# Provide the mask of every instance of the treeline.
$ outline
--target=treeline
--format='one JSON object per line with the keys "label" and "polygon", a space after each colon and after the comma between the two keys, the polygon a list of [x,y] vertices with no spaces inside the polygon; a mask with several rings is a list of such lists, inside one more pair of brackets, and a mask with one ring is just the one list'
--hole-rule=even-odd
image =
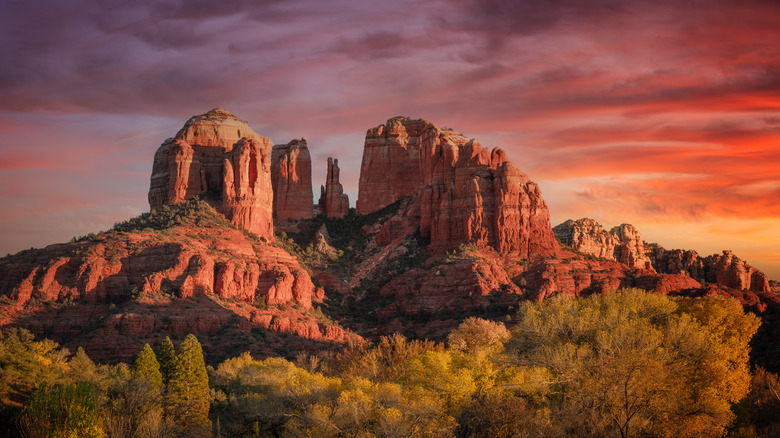
{"label": "treeline", "polygon": [[150,437],[189,436],[247,437],[283,436],[296,437],[612,437],[759,437],[780,436],[780,385],[777,376],[757,368],[751,375],[748,364],[749,342],[759,324],[758,318],[744,312],[738,302],[720,297],[674,299],[637,290],[627,290],[580,299],[557,298],[521,306],[517,325],[510,332],[503,324],[470,317],[449,335],[446,344],[406,339],[399,335],[384,337],[374,345],[354,345],[337,354],[299,356],[295,363],[281,358],[254,359],[247,353],[206,368],[198,339],[190,335],[175,348],[168,338],[155,350],[146,345],[132,365],[95,365],[81,349],[71,356],[51,341],[35,341],[28,332],[11,328],[0,333],[0,391],[3,427],[8,436]]}

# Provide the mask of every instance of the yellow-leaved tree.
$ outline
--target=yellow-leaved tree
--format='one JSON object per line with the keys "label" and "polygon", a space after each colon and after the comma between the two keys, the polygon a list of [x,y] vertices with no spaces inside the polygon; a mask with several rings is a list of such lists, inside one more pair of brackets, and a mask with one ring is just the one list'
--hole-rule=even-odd
{"label": "yellow-leaved tree", "polygon": [[639,290],[631,289],[579,299],[558,297],[542,302],[525,304],[521,309],[520,320],[507,346],[507,353],[515,364],[527,368],[544,367],[551,377],[540,393],[548,404],[554,418],[567,434],[579,436],[602,436],[614,434],[623,438],[645,434],[673,437],[721,436],[734,417],[730,407],[745,396],[749,388],[748,343],[758,327],[758,318],[751,314],[746,314],[735,300],[713,297],[679,300]]}

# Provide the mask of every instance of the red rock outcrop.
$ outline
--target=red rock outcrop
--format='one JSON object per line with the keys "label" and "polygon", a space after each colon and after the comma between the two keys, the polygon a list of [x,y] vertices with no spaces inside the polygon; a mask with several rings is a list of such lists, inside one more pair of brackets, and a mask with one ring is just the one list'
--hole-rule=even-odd
{"label": "red rock outcrop", "polygon": [[306,219],[313,217],[313,204],[312,181],[311,159],[306,140],[293,140],[285,145],[277,145],[273,146],[271,157],[271,178],[274,191],[273,206],[274,218],[279,221]]}
{"label": "red rock outcrop", "polygon": [[[312,303],[324,300],[324,291],[314,285],[308,273],[295,258],[280,248],[250,239],[242,231],[224,225],[225,221],[203,201],[191,201],[171,208],[180,210],[172,215],[163,211],[141,217],[142,225],[117,225],[118,230],[103,233],[83,241],[26,251],[0,259],[0,295],[11,300],[3,308],[0,324],[27,327],[35,333],[65,343],[78,338],[92,357],[114,360],[131,358],[145,342],[153,342],[161,334],[182,335],[188,333],[207,336],[238,330],[249,332],[254,328],[296,334],[312,341],[342,341],[355,336],[319,320]],[[159,228],[160,221],[168,221],[171,216],[192,221],[192,226],[181,223]],[[130,343],[136,346],[122,346],[126,335],[137,339]],[[100,332],[103,342],[89,343]],[[235,341],[246,349],[246,336]],[[51,303],[55,311],[51,312],[40,303]]]}
{"label": "red rock outcrop", "polygon": [[717,284],[727,288],[743,291],[749,291],[763,293],[773,292],[770,282],[764,273],[746,263],[730,251],[724,251],[720,254],[714,254],[703,258],[694,250],[666,250],[655,243],[647,246],[648,247],[648,254],[658,272],[674,274],[685,274],[699,281]]}
{"label": "red rock outcrop", "polygon": [[575,221],[569,220],[553,228],[556,237],[564,244],[581,253],[616,261],[633,268],[677,276],[687,276],[699,282],[715,283],[727,288],[745,291],[762,292],[771,292],[771,287],[768,279],[764,274],[733,255],[730,251],[724,251],[722,255],[702,257],[694,250],[666,250],[656,244],[645,244],[637,230],[631,224],[624,224],[613,228],[608,234],[598,223],[591,219],[584,218]]}
{"label": "red rock outcrop", "polygon": [[638,231],[630,224],[622,224],[611,229],[610,232],[616,239],[618,244],[615,248],[615,260],[626,265],[640,269],[653,270],[652,264],[646,252],[642,238]]}
{"label": "red rock outcrop", "polygon": [[327,174],[326,185],[321,188],[321,194],[319,200],[320,209],[325,216],[329,218],[342,218],[346,217],[349,211],[349,204],[348,195],[344,194],[342,185],[339,180],[340,172],[337,159],[329,157],[327,163]]}
{"label": "red rock outcrop", "polygon": [[158,209],[164,205],[182,202],[202,193],[210,193],[210,198],[217,197],[217,201],[211,201],[217,210],[233,223],[265,238],[273,239],[272,205],[273,195],[270,173],[272,144],[270,140],[255,133],[247,124],[220,107],[201,115],[190,118],[176,136],[163,142],[155,154],[148,198],[151,209]]}
{"label": "red rock outcrop", "polygon": [[615,248],[617,244],[615,236],[604,229],[599,223],[592,219],[587,218],[583,218],[578,220],[568,220],[554,227],[553,230],[555,237],[562,243],[582,253],[609,260],[615,260]]}
{"label": "red rock outcrop", "polygon": [[496,148],[490,151],[482,147],[478,140],[470,139],[450,129],[438,127],[427,121],[396,117],[377,127],[369,130],[366,137],[359,187],[358,214],[369,213],[409,196],[417,197],[412,212],[405,217],[419,217],[420,235],[430,239],[429,251],[441,252],[457,248],[462,243],[471,242],[492,247],[502,253],[518,253],[525,257],[554,253],[558,248],[549,221],[549,212],[537,185],[532,182],[508,160],[503,150]]}
{"label": "red rock outcrop", "polygon": [[[388,119],[387,123],[368,130],[366,134],[360,174],[358,198],[356,204],[357,214],[366,214],[376,211],[405,197],[417,195],[422,185],[421,162],[421,145],[422,141],[441,143],[444,139],[439,139],[439,135],[457,135],[452,131],[441,131],[432,124],[423,120],[413,120],[403,117],[397,117]],[[460,136],[457,140],[453,138],[450,142],[455,143],[459,140],[463,143],[468,140]]]}
{"label": "red rock outcrop", "polygon": [[651,260],[647,255],[643,241],[638,231],[631,224],[623,224],[613,228],[608,232],[595,220],[587,218],[576,220],[568,220],[553,228],[556,238],[562,243],[579,252],[612,261],[617,261],[633,268],[648,270],[654,270]]}

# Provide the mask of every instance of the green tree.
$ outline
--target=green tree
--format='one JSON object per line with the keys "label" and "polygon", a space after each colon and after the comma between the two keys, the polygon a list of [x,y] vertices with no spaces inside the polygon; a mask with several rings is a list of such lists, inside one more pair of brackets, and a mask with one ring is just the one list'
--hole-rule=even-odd
{"label": "green tree", "polygon": [[175,363],[176,357],[174,346],[170,339],[167,335],[161,343],[156,358],[158,361],[163,383],[167,384],[170,378]]}
{"label": "green tree", "polygon": [[163,381],[159,363],[155,354],[149,344],[146,344],[137,356],[133,364],[132,371],[135,376],[145,378],[155,387],[161,387]]}
{"label": "green tree", "polygon": [[195,336],[190,333],[179,346],[179,350],[169,377],[167,392],[166,410],[174,422],[190,436],[210,435],[211,427],[208,417],[209,409],[209,383],[201,345]]}
{"label": "green tree", "polygon": [[96,375],[97,368],[93,361],[88,356],[82,347],[79,346],[76,353],[73,356],[68,363],[70,368],[69,375],[73,380],[80,381],[90,381],[95,382],[97,378],[97,373]]}
{"label": "green tree", "polygon": [[62,381],[68,369],[66,358],[69,352],[65,349],[60,349],[57,343],[49,340],[35,341],[33,334],[26,329],[16,328],[7,328],[0,331],[0,402],[3,408],[22,405],[36,388],[43,384],[54,384]]}

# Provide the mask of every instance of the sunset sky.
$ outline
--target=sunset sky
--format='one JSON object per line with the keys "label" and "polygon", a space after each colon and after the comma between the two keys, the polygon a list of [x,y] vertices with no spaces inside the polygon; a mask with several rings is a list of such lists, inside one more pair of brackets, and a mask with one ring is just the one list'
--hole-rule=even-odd
{"label": "sunset sky", "polygon": [[645,239],[668,248],[694,249],[705,255],[728,249],[780,281],[780,4],[775,0],[558,0],[490,1],[242,0],[167,0],[151,2],[124,0],[1,0],[0,9],[0,249],[2,255],[110,228],[112,224],[148,210],[147,193],[154,151],[190,117],[221,105],[277,144],[306,136],[314,163],[314,184],[324,184],[326,157],[339,158],[342,180],[354,207],[365,130],[398,115],[423,118],[506,150],[510,159],[541,187],[555,225],[569,218],[592,217],[608,229],[623,222],[634,223]]}

